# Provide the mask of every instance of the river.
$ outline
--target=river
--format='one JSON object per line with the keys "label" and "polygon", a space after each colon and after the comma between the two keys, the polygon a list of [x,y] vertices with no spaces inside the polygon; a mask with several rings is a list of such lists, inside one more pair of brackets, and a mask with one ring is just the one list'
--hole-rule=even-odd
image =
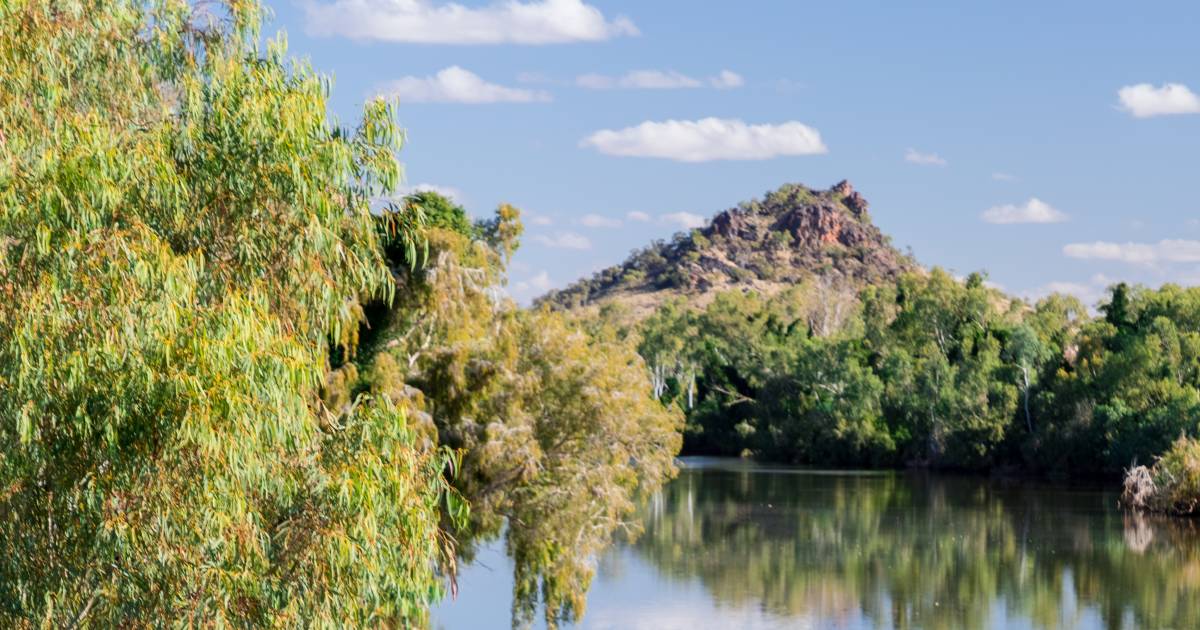
{"label": "river", "polygon": [[[1200,522],[1133,515],[1118,509],[1116,489],[1100,486],[898,472],[814,471],[724,459],[683,458],[678,478],[649,500],[640,515],[645,531],[635,542],[618,542],[600,559],[581,628],[624,629],[781,628],[886,629],[1200,628]],[[512,568],[499,541],[487,547],[460,575],[458,597],[434,609],[433,628],[482,630],[508,628]]]}

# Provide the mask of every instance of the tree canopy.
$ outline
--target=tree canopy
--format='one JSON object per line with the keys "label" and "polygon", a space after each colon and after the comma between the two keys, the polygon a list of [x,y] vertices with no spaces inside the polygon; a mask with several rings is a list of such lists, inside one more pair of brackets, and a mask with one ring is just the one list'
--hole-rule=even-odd
{"label": "tree canopy", "polygon": [[988,287],[982,274],[958,279],[936,268],[865,288],[835,316],[838,293],[814,280],[769,297],[747,290],[726,292],[701,309],[680,302],[667,303],[639,325],[641,352],[648,362],[661,400],[688,408],[685,452],[741,454],[814,465],[893,466],[912,464],[971,470],[1015,468],[1054,474],[1115,476],[1136,462],[1151,463],[1182,435],[1194,439],[1200,431],[1200,289],[1168,285],[1156,290],[1117,284],[1095,318],[1074,298],[1053,294],[1031,305]]}
{"label": "tree canopy", "polygon": [[[454,532],[467,558],[476,544],[502,535],[515,566],[514,625],[527,625],[541,609],[548,626],[577,619],[584,613],[586,593],[594,572],[593,561],[617,533],[636,535],[634,512],[640,500],[674,474],[673,458],[679,449],[681,413],[654,400],[645,364],[632,346],[607,325],[592,326],[546,309],[520,310],[497,292],[522,232],[519,210],[504,203],[490,219],[469,222],[465,214],[427,227],[429,264],[413,268],[402,255],[390,260],[399,287],[395,303],[367,305],[368,322],[359,356],[339,369],[345,393],[329,392],[335,399],[350,400],[356,390],[384,397],[426,419],[425,430],[436,442],[461,450],[464,456],[456,487],[472,505],[470,524]],[[453,207],[434,192],[404,200],[427,207]]]}
{"label": "tree canopy", "polygon": [[419,448],[405,415],[384,398],[363,398],[343,413],[333,413],[318,400],[329,347],[352,347],[361,317],[360,296],[389,297],[393,289],[368,201],[399,182],[395,154],[402,138],[387,103],[371,102],[354,132],[327,118],[328,80],[288,58],[282,37],[260,45],[261,6],[251,1],[216,6],[166,0],[158,2],[14,2],[0,12],[0,267],[0,540],[0,617],[5,625],[121,625],[131,619],[280,626],[417,621],[442,588],[437,566],[450,557],[449,540],[439,527],[449,452]]}

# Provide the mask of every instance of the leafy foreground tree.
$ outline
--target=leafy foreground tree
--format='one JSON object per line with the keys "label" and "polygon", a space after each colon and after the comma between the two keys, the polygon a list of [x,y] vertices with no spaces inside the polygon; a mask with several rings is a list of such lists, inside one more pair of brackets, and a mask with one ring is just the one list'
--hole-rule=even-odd
{"label": "leafy foreground tree", "polygon": [[[388,247],[399,287],[396,304],[369,307],[370,323],[358,358],[337,370],[341,391],[331,386],[326,396],[345,402],[361,391],[386,399],[424,419],[423,433],[465,453],[456,485],[472,505],[470,524],[456,532],[467,557],[476,543],[503,534],[515,567],[513,626],[527,625],[541,609],[548,626],[582,617],[596,557],[617,533],[636,534],[637,523],[633,518],[638,499],[658,489],[674,473],[673,458],[680,445],[681,413],[654,400],[645,365],[631,344],[605,325],[587,328],[559,313],[520,310],[495,294],[522,231],[517,209],[501,205],[493,219],[472,224],[462,209],[431,192],[406,199],[404,204],[429,209],[428,258],[407,245]],[[380,218],[386,230],[391,218]]]}
{"label": "leafy foreground tree", "polygon": [[286,59],[282,39],[259,48],[260,5],[244,0],[201,11],[182,1],[20,1],[0,3],[0,521],[0,626],[253,625],[280,626],[404,625],[419,622],[442,589],[437,569],[452,550],[439,526],[448,454],[418,446],[416,432],[386,396],[361,400],[334,414],[316,396],[327,369],[328,347],[352,347],[365,295],[386,299],[393,290],[367,200],[397,184],[399,134],[387,105],[373,102],[353,135],[328,121],[325,79]]}

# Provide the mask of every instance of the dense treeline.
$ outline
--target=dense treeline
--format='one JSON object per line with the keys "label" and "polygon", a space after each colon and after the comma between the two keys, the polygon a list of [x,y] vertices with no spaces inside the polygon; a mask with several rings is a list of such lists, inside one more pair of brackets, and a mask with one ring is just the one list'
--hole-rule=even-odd
{"label": "dense treeline", "polygon": [[421,195],[373,212],[398,186],[400,133],[387,102],[368,103],[356,130],[328,119],[328,80],[289,58],[282,38],[263,43],[258,2],[77,1],[0,3],[0,532],[0,626],[11,627],[233,626],[238,627],[409,627],[422,624],[453,576],[455,557],[508,523],[507,543],[518,570],[515,622],[525,621],[543,603],[549,623],[581,615],[591,569],[587,561],[629,517],[639,492],[652,490],[671,474],[681,418],[652,399],[647,373],[634,349],[601,327],[584,328],[556,314],[521,312],[497,294],[521,228],[516,210],[504,205],[494,220],[475,225],[444,199]]}
{"label": "dense treeline", "polygon": [[670,303],[641,324],[641,350],[656,380],[657,394],[689,410],[684,451],[729,454],[749,453],[769,459],[824,466],[898,466],[914,464],[972,470],[1007,468],[1075,475],[1115,475],[1136,462],[1151,463],[1182,436],[1196,437],[1200,419],[1200,290],[1167,285],[1157,290],[1116,284],[1094,318],[1076,298],[1053,294],[1032,305],[1003,295],[977,273],[961,281],[938,269],[854,293],[815,281],[767,298],[752,292],[724,292],[703,309],[688,309],[682,302]]}

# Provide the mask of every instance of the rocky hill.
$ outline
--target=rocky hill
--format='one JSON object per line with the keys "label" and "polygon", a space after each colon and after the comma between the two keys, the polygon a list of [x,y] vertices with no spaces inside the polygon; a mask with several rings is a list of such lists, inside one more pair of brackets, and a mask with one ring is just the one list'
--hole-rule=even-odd
{"label": "rocky hill", "polygon": [[624,262],[541,298],[537,302],[572,309],[619,301],[630,307],[635,315],[645,315],[671,296],[681,295],[701,306],[718,292],[733,288],[752,289],[769,294],[814,277],[842,286],[857,287],[895,277],[918,266],[910,257],[894,249],[889,240],[870,220],[867,200],[845,180],[822,192],[790,183],[757,199],[719,213],[705,227],[678,234],[669,242],[657,241],[634,253]]}

